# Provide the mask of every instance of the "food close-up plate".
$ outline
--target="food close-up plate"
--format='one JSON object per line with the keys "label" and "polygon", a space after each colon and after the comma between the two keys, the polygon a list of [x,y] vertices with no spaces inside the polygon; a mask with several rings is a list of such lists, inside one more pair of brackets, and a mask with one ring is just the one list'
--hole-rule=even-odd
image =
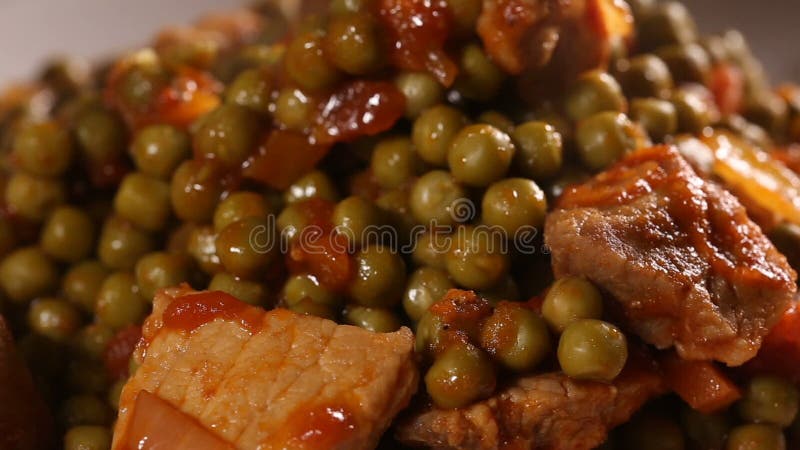
{"label": "food close-up plate", "polygon": [[645,0],[480,0],[82,1],[60,2],[0,0],[0,365],[0,450],[354,450],[415,448],[497,450],[800,450],[800,312],[796,305],[800,247],[800,61],[790,35],[800,4]]}

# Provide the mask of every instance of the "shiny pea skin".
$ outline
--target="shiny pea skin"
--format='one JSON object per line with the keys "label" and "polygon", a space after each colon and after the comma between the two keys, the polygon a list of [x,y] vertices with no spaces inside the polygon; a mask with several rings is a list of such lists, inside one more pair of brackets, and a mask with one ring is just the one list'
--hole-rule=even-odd
{"label": "shiny pea skin", "polygon": [[517,372],[523,372],[532,370],[544,360],[551,350],[551,340],[547,325],[539,315],[519,304],[508,302],[501,302],[495,309],[493,313],[483,324],[480,335],[481,346],[491,355],[504,366]]}
{"label": "shiny pea skin", "polygon": [[381,308],[372,308],[355,305],[346,307],[343,317],[346,323],[357,326],[376,333],[386,333],[393,332],[399,329],[401,325],[400,321],[396,314],[390,310]]}
{"label": "shiny pea skin", "polygon": [[559,341],[557,353],[558,360],[564,373],[573,378],[601,381],[610,381],[617,377],[624,367],[628,354],[626,338],[618,328],[611,324],[602,321],[591,319],[583,319],[572,323],[563,331]]}
{"label": "shiny pea skin", "polygon": [[496,383],[495,370],[491,361],[485,353],[470,344],[453,344],[440,356],[436,359],[424,377],[426,389],[436,405],[443,408],[456,408],[465,406],[490,395],[494,390]]}

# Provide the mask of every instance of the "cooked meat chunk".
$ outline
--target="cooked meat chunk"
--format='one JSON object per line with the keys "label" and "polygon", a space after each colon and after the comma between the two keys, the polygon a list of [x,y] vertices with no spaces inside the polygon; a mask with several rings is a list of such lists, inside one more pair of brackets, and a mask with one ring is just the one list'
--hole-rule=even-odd
{"label": "cooked meat chunk", "polygon": [[[202,425],[236,449],[361,449],[374,447],[396,413],[406,405],[416,389],[418,377],[413,360],[412,333],[406,329],[391,334],[379,334],[313,317],[299,315],[280,309],[267,312],[240,302],[221,292],[196,293],[187,289],[177,288],[156,296],[153,313],[146,321],[137,355],[143,363],[123,389],[113,449],[126,449],[140,440],[143,431],[133,423],[153,423],[136,417],[149,413],[135,408],[139,403],[158,404],[147,396],[152,394]],[[176,416],[167,410],[165,417]]]}
{"label": "cooked meat chunk", "polygon": [[636,151],[612,168],[586,183],[567,189],[546,221],[545,239],[552,252],[553,268],[556,276],[583,275],[612,295],[626,325],[646,341],[660,348],[674,347],[683,359],[714,359],[732,366],[740,365],[755,356],[765,335],[789,306],[796,291],[796,275],[785,259],[749,218],[737,199],[720,187],[699,177],[673,148],[657,147]]}
{"label": "cooked meat chunk", "polygon": [[5,320],[0,315],[0,449],[19,450],[35,450],[52,448],[52,422],[46,407],[37,392],[30,374],[15,349],[12,337]]}
{"label": "cooked meat chunk", "polygon": [[650,367],[631,364],[612,384],[572,379],[562,373],[551,373],[521,378],[489,399],[465,408],[447,410],[429,407],[404,421],[397,427],[397,437],[406,444],[427,446],[436,449],[499,450],[503,449],[572,450],[586,450],[594,448],[606,440],[609,429],[624,422],[649,399],[664,391],[660,375]]}

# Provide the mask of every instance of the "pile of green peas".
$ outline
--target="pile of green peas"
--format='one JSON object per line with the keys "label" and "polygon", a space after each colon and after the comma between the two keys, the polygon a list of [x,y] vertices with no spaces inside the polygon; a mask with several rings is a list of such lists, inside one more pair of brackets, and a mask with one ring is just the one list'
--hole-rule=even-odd
{"label": "pile of green peas", "polygon": [[[546,253],[518,247],[523,230],[541,230],[546,214],[564,188],[610,166],[633,149],[718,127],[727,127],[754,139],[783,139],[800,113],[774,94],[739,33],[701,37],[685,7],[674,1],[630,0],[639,38],[638,54],[616,51],[607,69],[586,72],[555,96],[529,106],[516,101],[515,83],[496,66],[473,32],[482,4],[476,0],[448,0],[457,34],[454,59],[460,70],[453,87],[444,87],[427,71],[393,70],[382,49],[384,37],[366,2],[333,0],[327,15],[303,20],[284,43],[285,22],[268,16],[273,27],[241,46],[224,53],[201,42],[179,42],[130,66],[117,82],[120,110],[103,100],[104,70],[90,76],[64,60],[45,68],[33,96],[10,109],[0,107],[0,145],[5,170],[0,179],[0,311],[11,320],[21,350],[59,421],[65,450],[107,448],[124,378],[110,372],[103,361],[106,348],[122,330],[141,325],[158,290],[185,282],[197,289],[222,290],[256,306],[285,308],[385,333],[410,325],[416,332],[419,352],[426,355],[426,391],[440,408],[459,407],[493,394],[500,376],[558,369],[577,379],[612,382],[627,362],[627,339],[615,325],[604,321],[602,294],[587,280],[572,276],[554,282]],[[354,77],[385,78],[405,97],[403,118],[392,130],[336,146],[328,158],[281,190],[229,176],[246,162],[270,128],[306,133],[315,124],[319,95]],[[743,424],[731,429],[729,423],[688,411],[682,424],[665,425],[659,418],[631,428],[628,447],[637,449],[639,434],[667,448],[681,448],[657,430],[678,428],[681,442],[703,442],[719,428],[725,433],[706,448],[781,448],[782,428],[796,427],[797,389],[778,378],[753,378],[737,408]],[[287,267],[286,253],[254,249],[251,236],[274,222],[276,232],[293,243],[312,221],[307,206],[315,200],[330,210],[325,219],[349,242],[347,285],[332,287],[319,274]],[[175,76],[171,69],[188,63],[198,65],[224,86],[219,104],[188,127],[162,122],[131,124],[125,112],[146,110]],[[468,338],[444,345],[430,356],[427,341],[436,340],[442,323],[428,310],[452,289],[472,290],[492,307],[477,326],[464,328]],[[733,65],[744,77],[742,116],[718,110],[711,88],[716,66]],[[780,242],[800,243],[798,230],[780,228]],[[366,231],[389,226],[396,239]],[[524,302],[544,293],[540,311]],[[470,379],[471,383],[448,383],[453,379]],[[457,207],[471,204],[466,216]]]}

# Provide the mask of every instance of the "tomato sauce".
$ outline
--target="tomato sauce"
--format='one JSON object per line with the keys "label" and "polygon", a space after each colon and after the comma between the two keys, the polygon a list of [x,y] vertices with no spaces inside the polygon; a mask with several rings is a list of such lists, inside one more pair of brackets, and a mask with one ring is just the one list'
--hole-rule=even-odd
{"label": "tomato sauce", "polygon": [[263,311],[238,300],[229,294],[218,291],[203,292],[181,296],[172,301],[166,308],[163,314],[163,323],[166,328],[190,332],[201,326],[218,318],[225,320],[238,322],[245,329],[252,333],[258,332],[261,326],[263,318]]}

